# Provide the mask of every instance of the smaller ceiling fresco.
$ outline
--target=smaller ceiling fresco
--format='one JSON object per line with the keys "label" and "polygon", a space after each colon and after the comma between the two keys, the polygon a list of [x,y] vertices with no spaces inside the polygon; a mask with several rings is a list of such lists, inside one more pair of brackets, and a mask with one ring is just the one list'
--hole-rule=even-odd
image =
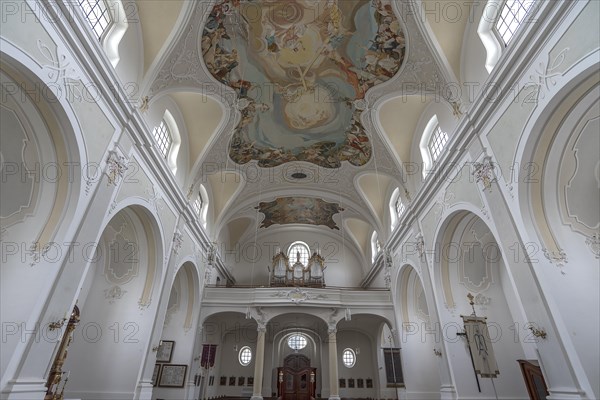
{"label": "smaller ceiling fresco", "polygon": [[339,228],[333,219],[333,215],[344,210],[337,203],[330,203],[318,198],[300,197],[282,197],[270,202],[260,202],[256,208],[266,216],[259,227],[266,228],[275,224],[299,224],[324,225],[332,229],[339,230]]}
{"label": "smaller ceiling fresco", "polygon": [[229,151],[231,159],[241,165],[256,159],[260,167],[273,167],[292,161],[305,161],[327,168],[339,168],[344,160],[355,166],[362,166],[370,160],[372,152],[371,142],[359,118],[366,105],[364,99],[367,90],[392,78],[401,67],[405,52],[405,39],[399,22],[392,10],[390,0],[330,0],[326,1],[304,0],[219,0],[207,18],[201,40],[202,56],[206,66],[214,78],[235,90],[239,97],[238,108],[241,112],[241,119],[233,133]]}

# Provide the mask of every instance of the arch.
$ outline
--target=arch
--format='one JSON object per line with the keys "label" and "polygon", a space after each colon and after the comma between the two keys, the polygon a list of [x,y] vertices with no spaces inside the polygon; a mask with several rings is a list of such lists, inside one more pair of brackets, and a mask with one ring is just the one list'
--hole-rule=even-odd
{"label": "arch", "polygon": [[179,153],[179,149],[181,144],[181,134],[180,136],[178,125],[170,111],[167,108],[164,113],[163,118],[169,128],[169,132],[171,136],[172,143],[169,152],[166,157],[167,163],[170,169],[175,176],[177,172],[177,158]]}
{"label": "arch", "polygon": [[[444,299],[437,298],[437,308],[445,339],[443,351],[451,367],[456,363],[470,362],[463,348],[464,344],[455,334],[462,329],[462,322],[456,322],[456,315],[469,315],[472,311],[466,296],[469,292],[475,296],[475,308],[479,316],[486,316],[499,369],[503,371],[510,384],[497,384],[498,395],[519,397],[526,396],[526,390],[519,374],[514,372],[514,360],[524,357],[535,357],[535,344],[516,341],[505,332],[511,328],[520,334],[527,326],[522,304],[516,291],[512,275],[496,239],[497,235],[485,221],[473,212],[455,209],[451,211],[443,218],[436,236],[435,246],[437,257],[434,261],[432,282]],[[459,396],[469,396],[473,393],[468,377],[452,367],[454,384]],[[482,386],[482,396],[493,396],[493,392]]]}
{"label": "arch", "polygon": [[121,0],[106,0],[111,3],[108,8],[113,20],[113,24],[102,42],[102,46],[113,67],[116,68],[120,60],[119,49],[119,45],[125,34],[128,28],[127,13],[126,13]]}
{"label": "arch", "polygon": [[[590,124],[597,124],[600,93],[596,62],[587,57],[567,74],[559,87],[542,107],[537,108],[523,131],[528,134],[518,146],[515,160],[523,165],[534,165],[538,167],[534,179],[520,180],[517,187],[519,203],[518,213],[521,219],[524,236],[533,243],[539,244],[539,261],[535,272],[539,278],[545,293],[551,293],[553,298],[563,298],[567,296],[571,300],[567,302],[548,299],[550,312],[554,319],[563,344],[568,349],[567,354],[579,382],[597,397],[600,392],[600,385],[594,377],[600,372],[600,365],[590,354],[598,350],[598,343],[587,333],[599,328],[598,307],[598,292],[588,286],[599,279],[598,269],[594,268],[598,259],[598,247],[594,247],[594,234],[598,235],[598,211],[588,214],[588,228],[582,225],[573,217],[586,212],[581,207],[586,200],[593,201],[598,198],[597,181],[594,171],[598,164],[597,157],[585,157],[585,150],[596,147],[595,143],[582,144],[584,140],[597,140],[597,136],[588,133]],[[583,177],[588,183],[577,192],[578,203],[569,204],[570,186]],[[583,302],[596,305],[585,322],[575,316],[579,313],[576,304]],[[550,267],[542,272],[541,266]]]}
{"label": "arch", "polygon": [[[186,378],[186,387],[192,379],[195,352],[189,349],[200,348],[202,337],[196,336],[200,306],[200,290],[199,271],[197,266],[188,256],[174,271],[173,280],[165,282],[165,286],[169,289],[164,291],[159,311],[164,317],[162,326],[156,328],[152,342],[159,343],[159,349],[155,354],[149,353],[144,373],[145,381],[150,382],[154,368],[155,362],[164,362],[165,360],[160,353],[160,342],[169,341],[175,342],[169,354],[169,363],[189,365]],[[186,394],[187,388],[176,389],[174,388],[164,389],[159,386],[153,389],[152,397],[174,396],[183,398]]]}
{"label": "arch", "polygon": [[[151,339],[153,318],[143,318],[146,313],[154,314],[158,303],[158,294],[161,290],[163,259],[163,245],[156,221],[150,210],[140,205],[129,205],[123,207],[112,216],[101,232],[95,255],[78,291],[78,303],[81,309],[81,322],[78,328],[65,367],[70,369],[76,383],[66,389],[70,396],[90,397],[105,393],[109,387],[112,394],[117,393],[122,397],[133,397],[144,366],[145,353]],[[105,334],[110,331],[123,340],[114,340],[114,336]],[[102,373],[108,369],[118,373],[112,374]]]}
{"label": "arch", "polygon": [[[420,141],[419,146],[424,164],[423,173],[423,177],[426,177],[428,173],[432,170],[438,157],[442,155],[448,140],[448,135],[446,132],[442,131],[436,114],[434,114],[427,124],[424,130]],[[440,131],[444,135],[445,139],[438,143],[441,145],[439,153],[434,154],[431,149],[432,145],[432,140],[434,140]]]}
{"label": "arch", "polygon": [[371,257],[371,262],[374,262],[377,257],[381,251],[381,244],[379,240],[377,231],[373,230],[370,241],[371,247],[370,245]]}
{"label": "arch", "polygon": [[207,191],[203,184],[200,184],[199,191],[199,196],[201,196],[202,200],[201,205],[202,203],[202,206],[199,213],[200,219],[202,224],[205,229],[207,228],[207,219],[208,211],[210,203],[210,199]]}
{"label": "arch", "polygon": [[[11,135],[3,135],[0,158],[3,179],[2,188],[2,240],[3,244],[2,315],[2,321],[39,321],[44,309],[35,305],[39,300],[39,293],[48,293],[56,283],[57,275],[56,266],[62,263],[69,252],[64,243],[75,235],[77,228],[76,223],[85,206],[84,195],[80,192],[83,177],[81,165],[87,165],[84,142],[73,112],[65,98],[55,93],[58,88],[46,85],[40,67],[26,54],[5,40],[0,38],[2,50],[1,54],[0,73],[2,81],[2,132],[11,124]],[[19,356],[25,352],[30,341],[21,341],[17,334],[6,341],[7,351],[1,352],[0,369],[4,370],[2,386],[18,368]],[[15,248],[3,247],[11,243]],[[41,94],[31,97],[31,92]],[[10,191],[4,185],[11,185]],[[11,180],[15,176],[17,182]]]}
{"label": "arch", "polygon": [[[217,377],[225,377],[225,384],[216,383],[212,386],[206,386],[206,394],[207,398],[223,396],[238,396],[246,390],[252,389],[252,385],[247,386],[246,377],[253,377],[256,359],[257,329],[257,322],[253,319],[248,319],[244,313],[233,311],[225,311],[221,308],[210,311],[209,315],[201,321],[202,335],[198,335],[199,343],[205,344],[216,345],[215,361],[211,372]],[[239,361],[239,352],[246,346],[252,351],[252,358],[247,365],[241,365]],[[244,383],[239,382],[239,377],[244,377]],[[233,379],[233,383],[229,383],[229,379]],[[265,378],[269,375],[265,372]],[[202,346],[197,346],[200,350]]]}
{"label": "arch", "polygon": [[404,373],[407,395],[413,398],[433,398],[437,396],[441,387],[441,375],[434,373],[438,367],[435,351],[441,352],[442,345],[439,339],[442,330],[437,326],[437,319],[434,315],[435,311],[427,298],[423,282],[419,273],[411,264],[405,264],[399,273],[399,284],[393,295],[398,298],[397,305],[400,309],[401,317],[400,340],[404,356],[408,360],[420,359],[419,365],[411,364],[411,368],[405,368]]}
{"label": "arch", "polygon": [[503,52],[504,47],[494,32],[494,28],[505,0],[488,0],[484,9],[478,27],[477,32],[486,50],[486,54],[485,67],[488,73],[492,73],[491,72],[499,60]]}
{"label": "arch", "polygon": [[286,253],[292,265],[295,263],[298,258],[298,252],[299,254],[299,260],[305,267],[308,263],[308,260],[311,255],[311,250],[309,246],[305,242],[301,241],[296,241],[291,243]]}
{"label": "arch", "polygon": [[149,127],[151,127],[151,133],[154,134],[154,130],[164,123],[168,129],[172,140],[172,143],[167,155],[163,157],[159,145],[153,135],[151,136],[161,158],[164,158],[168,168],[175,177],[178,184],[183,188],[186,181],[189,177],[189,150],[190,145],[189,128],[185,123],[185,119],[178,104],[173,100],[171,96],[161,96],[160,98],[151,100],[148,110],[144,114],[144,118]]}

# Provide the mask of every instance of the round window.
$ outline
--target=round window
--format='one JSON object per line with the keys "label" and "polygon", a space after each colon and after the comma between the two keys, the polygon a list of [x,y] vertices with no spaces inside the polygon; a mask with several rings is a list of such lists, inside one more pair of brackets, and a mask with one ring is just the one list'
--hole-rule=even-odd
{"label": "round window", "polygon": [[251,349],[247,346],[243,346],[239,353],[239,361],[242,366],[246,366],[249,365],[252,359],[252,353]]}
{"label": "round window", "polygon": [[348,348],[343,351],[342,358],[343,362],[346,367],[350,368],[354,366],[356,361],[356,356],[355,352],[351,349]]}
{"label": "round window", "polygon": [[300,334],[296,334],[289,337],[287,343],[290,348],[294,350],[300,350],[307,346],[307,340],[305,336]]}

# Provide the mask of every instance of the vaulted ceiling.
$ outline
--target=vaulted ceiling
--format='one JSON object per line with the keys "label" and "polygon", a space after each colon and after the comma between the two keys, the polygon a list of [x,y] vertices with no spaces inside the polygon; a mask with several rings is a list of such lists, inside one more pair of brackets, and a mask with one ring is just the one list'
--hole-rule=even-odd
{"label": "vaulted ceiling", "polygon": [[[186,126],[191,171],[186,187],[203,183],[210,193],[212,205],[211,235],[216,239],[226,229],[229,241],[252,240],[252,232],[270,229],[270,223],[287,228],[319,231],[351,239],[366,263],[371,232],[378,231],[381,239],[387,238],[386,203],[393,188],[403,186],[403,162],[409,162],[417,124],[428,103],[422,96],[408,97],[406,88],[418,85],[421,95],[445,96],[437,90],[459,77],[463,37],[471,9],[461,4],[460,17],[434,19],[432,11],[445,3],[437,0],[409,1],[378,0],[308,1],[219,0],[210,2],[156,1],[137,0],[143,43],[145,88],[151,101],[169,95],[178,106]],[[268,215],[257,209],[260,203],[273,204]]]}

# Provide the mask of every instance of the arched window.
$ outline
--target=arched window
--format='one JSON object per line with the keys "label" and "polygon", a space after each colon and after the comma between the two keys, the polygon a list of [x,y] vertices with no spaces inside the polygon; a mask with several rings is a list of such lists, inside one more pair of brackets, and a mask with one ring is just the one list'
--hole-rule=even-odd
{"label": "arched window", "polygon": [[109,30],[109,29],[113,23],[113,17],[105,0],[79,0],[79,4],[96,37],[100,40],[102,40]]}
{"label": "arched window", "polygon": [[118,46],[128,27],[127,17],[123,5],[120,0],[77,0],[83,15],[90,26],[92,31],[99,41],[113,67],[116,67],[120,59],[118,51]]}
{"label": "arched window", "polygon": [[445,146],[448,140],[448,136],[447,133],[443,132],[438,124],[435,128],[433,132],[429,141],[428,147],[433,161],[436,161],[442,153]]}
{"label": "arched window", "polygon": [[181,140],[177,124],[174,118],[168,110],[165,110],[163,117],[156,127],[153,129],[152,134],[158,150],[161,155],[166,161],[173,174],[176,174],[177,170],[177,156],[181,142]]}
{"label": "arched window", "polygon": [[499,60],[503,50],[512,39],[517,30],[531,10],[535,0],[488,0],[484,9],[482,18],[480,20],[477,32],[487,52],[485,68],[490,74]]}
{"label": "arched window", "polygon": [[496,32],[502,40],[505,46],[508,44],[521,24],[525,19],[535,0],[506,0],[501,10],[495,25]]}
{"label": "arched window", "polygon": [[374,230],[371,239],[372,262],[374,262],[377,256],[381,250],[381,244],[378,238],[378,233]]}
{"label": "arched window", "polygon": [[172,138],[170,130],[167,124],[163,118],[159,124],[159,125],[155,127],[153,131],[153,135],[160,153],[166,159],[170,151],[172,143]]}
{"label": "arched window", "polygon": [[436,160],[440,157],[444,150],[449,138],[448,134],[441,129],[438,120],[437,115],[434,115],[428,123],[424,131],[420,144],[420,149],[424,164],[423,175],[426,176],[433,167]]}
{"label": "arched window", "polygon": [[310,255],[310,250],[307,244],[303,242],[298,241],[291,244],[288,250],[288,255],[291,265],[297,261],[298,254],[300,255],[299,260],[305,267],[308,262]]}
{"label": "arched window", "polygon": [[204,185],[201,184],[199,190],[198,198],[200,203],[200,210],[198,213],[200,218],[201,224],[202,224],[205,229],[207,225],[207,216],[209,203],[209,199],[208,194],[204,186]]}
{"label": "arched window", "polygon": [[196,198],[192,204],[192,206],[194,210],[195,213],[200,216],[201,214],[202,209],[203,205],[203,201],[201,193],[199,193],[197,198]]}
{"label": "arched window", "polygon": [[250,363],[252,359],[252,353],[251,349],[247,346],[243,346],[240,351],[238,358],[241,365],[244,366],[248,366]]}
{"label": "arched window", "polygon": [[351,368],[355,365],[356,361],[356,355],[353,349],[348,348],[343,351],[342,358],[343,363],[347,368]]}
{"label": "arched window", "polygon": [[300,350],[307,346],[307,340],[305,336],[300,334],[294,334],[289,337],[287,343],[290,348],[294,350]]}
{"label": "arched window", "polygon": [[395,208],[396,214],[399,218],[403,214],[405,210],[405,205],[399,195],[398,198],[396,201]]}

